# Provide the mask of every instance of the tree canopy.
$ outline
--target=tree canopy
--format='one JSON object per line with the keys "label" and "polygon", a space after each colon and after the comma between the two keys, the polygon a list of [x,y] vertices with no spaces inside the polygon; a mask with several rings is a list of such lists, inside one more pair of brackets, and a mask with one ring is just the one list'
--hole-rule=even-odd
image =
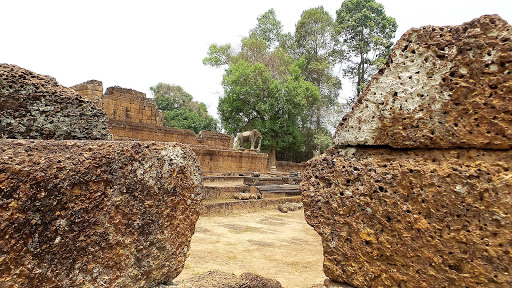
{"label": "tree canopy", "polygon": [[358,95],[389,52],[396,27],[395,19],[385,15],[383,6],[372,0],[344,0],[334,19],[322,6],[305,10],[298,21],[294,33],[283,33],[282,26],[273,8],[258,17],[256,26],[241,41],[239,49],[233,49],[231,44],[211,44],[203,61],[205,65],[225,68],[222,84],[225,94],[219,98],[218,110],[222,126],[227,133],[234,134],[243,130],[258,129],[263,135],[263,149],[269,149],[271,155],[277,150],[279,160],[305,161],[316,152],[323,152],[332,142],[332,131],[346,109],[338,100],[341,82],[335,70],[343,66],[345,74],[356,81]]}
{"label": "tree canopy", "polygon": [[324,9],[322,6],[310,9],[304,11],[296,26],[295,32],[296,52],[299,57],[306,59],[306,66],[304,70],[305,79],[315,84],[320,89],[320,100],[311,114],[314,118],[314,128],[319,131],[322,127],[321,119],[322,117],[322,111],[327,108],[336,106],[337,100],[341,86],[341,80],[335,76],[333,70],[336,63],[337,48],[336,44],[334,19]]}
{"label": "tree canopy", "polygon": [[336,23],[338,24],[340,36],[347,54],[352,57],[347,58],[348,64],[345,70],[345,74],[355,80],[356,84],[356,97],[361,93],[371,77],[384,62],[389,53],[393,43],[392,40],[397,28],[397,24],[395,19],[386,15],[383,5],[378,3],[373,0],[345,0],[337,11]]}
{"label": "tree canopy", "polygon": [[300,65],[304,60],[297,61],[288,67],[290,75],[285,79],[276,79],[267,67],[261,63],[257,62],[253,64],[244,60],[240,60],[228,68],[223,78],[224,95],[219,100],[218,109],[222,126],[229,133],[234,134],[238,132],[257,128],[264,136],[264,146],[271,150],[271,154],[277,150],[279,155],[293,157],[300,149],[302,144],[301,125],[307,116],[305,113],[307,106],[316,103],[319,99],[318,89],[311,83],[302,79]]}
{"label": "tree canopy", "polygon": [[211,131],[218,131],[218,121],[207,113],[207,106],[202,102],[193,101],[193,97],[180,86],[167,84],[168,83],[159,83],[156,85],[149,88],[153,93],[155,102],[158,108],[163,111],[164,126],[192,130],[196,133],[198,133],[202,130]]}

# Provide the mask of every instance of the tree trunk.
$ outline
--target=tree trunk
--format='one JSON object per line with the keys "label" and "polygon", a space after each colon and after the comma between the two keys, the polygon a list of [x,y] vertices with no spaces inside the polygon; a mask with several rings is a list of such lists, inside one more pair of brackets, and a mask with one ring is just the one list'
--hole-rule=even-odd
{"label": "tree trunk", "polygon": [[321,108],[320,104],[317,104],[316,107],[316,129],[318,132],[321,126],[321,121],[320,116],[321,112]]}
{"label": "tree trunk", "polygon": [[[320,99],[317,105],[316,106],[316,128],[317,132],[318,132],[321,126],[321,118],[320,113],[321,115],[321,107],[322,95],[320,95]],[[321,82],[319,79],[317,82],[317,86],[320,91],[320,89]]]}
{"label": "tree trunk", "polygon": [[273,145],[270,147],[269,156],[269,163],[270,167],[275,166],[276,166],[276,147],[277,146]]}
{"label": "tree trunk", "polygon": [[360,62],[358,66],[358,75],[356,93],[357,93],[356,98],[359,97],[360,93],[362,92],[361,89],[361,85],[363,84],[364,80],[365,66],[364,59],[364,55],[361,51],[360,53]]}

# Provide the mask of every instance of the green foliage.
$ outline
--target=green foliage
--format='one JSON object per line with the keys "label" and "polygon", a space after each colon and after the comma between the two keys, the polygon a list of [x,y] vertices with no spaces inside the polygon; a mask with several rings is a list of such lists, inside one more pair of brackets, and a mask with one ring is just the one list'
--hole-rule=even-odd
{"label": "green foliage", "polygon": [[240,60],[227,69],[222,82],[224,89],[224,96],[219,99],[218,109],[222,126],[227,132],[232,134],[251,129],[258,129],[263,135],[263,148],[276,147],[278,156],[285,158],[299,152],[302,148],[302,136],[300,130],[300,124],[306,117],[305,113],[308,103],[316,103],[319,99],[318,89],[311,83],[303,79],[300,75],[299,64],[293,64],[289,67],[291,76],[284,79],[276,79],[265,65],[258,62],[253,64],[244,60]]}
{"label": "green foliage", "polygon": [[220,46],[216,44],[211,44],[209,47],[207,54],[208,56],[203,59],[203,64],[206,65],[214,67],[218,67],[229,64],[230,60],[233,56],[233,52],[230,44],[226,44]]}
{"label": "green foliage", "polygon": [[327,107],[331,107],[335,105],[341,88],[341,80],[335,76],[333,71],[337,58],[334,56],[339,55],[336,38],[334,21],[327,11],[321,6],[319,7],[306,10],[302,13],[301,17],[296,26],[295,38],[297,53],[306,60],[306,67],[303,69],[305,78],[315,84],[320,89],[321,100],[316,107],[311,107],[310,112],[310,119],[317,130],[323,127],[321,111]]}
{"label": "green foliage", "polygon": [[153,92],[155,102],[158,108],[163,111],[169,111],[180,108],[187,107],[191,103],[193,99],[192,95],[188,93],[180,86],[175,85],[171,85],[164,83],[159,83],[156,85],[149,88]]}
{"label": "green foliage", "polygon": [[379,66],[388,55],[392,45],[392,40],[397,28],[397,24],[395,19],[386,15],[383,6],[373,0],[345,0],[337,11],[336,21],[339,26],[339,32],[348,56],[349,63],[344,72],[348,76],[354,79],[356,83],[357,96],[361,93],[373,74],[378,70]]}
{"label": "green foliage", "polygon": [[357,80],[358,94],[389,51],[396,27],[396,23],[394,19],[385,15],[383,7],[372,0],[345,0],[337,12],[336,22],[322,6],[305,10],[297,23],[295,33],[283,33],[282,25],[272,8],[257,18],[257,24],[241,42],[240,51],[233,51],[230,44],[222,45],[213,44],[209,47],[207,56],[202,60],[205,65],[226,68],[222,82],[224,94],[219,100],[218,110],[222,127],[231,134],[251,129],[258,129],[263,135],[263,149],[277,150],[278,158],[283,160],[302,161],[311,157],[314,151],[323,152],[332,142],[330,131],[347,109],[347,105],[342,105],[338,100],[341,81],[334,72],[335,66],[341,64],[346,67],[344,72]]}
{"label": "green foliage", "polygon": [[202,130],[211,131],[217,131],[217,126],[218,124],[217,120],[210,116],[204,117],[201,112],[197,111],[193,111],[188,109],[177,109],[169,111],[164,111],[164,126],[170,127],[174,127],[184,129],[188,129],[192,130],[196,133],[198,133]]}
{"label": "green foliage", "polygon": [[251,29],[249,34],[250,38],[261,39],[270,46],[273,47],[277,46],[281,40],[282,32],[282,26],[281,22],[277,18],[274,9],[271,9],[266,12],[257,18],[257,24],[255,28]]}
{"label": "green foliage", "polygon": [[190,129],[197,133],[198,133],[202,130],[211,131],[218,131],[218,121],[208,114],[207,108],[205,103],[193,101],[193,97],[180,86],[163,83],[159,83],[156,85],[149,88],[153,93],[155,102],[158,108],[163,111],[164,121],[164,126],[185,129]]}
{"label": "green foliage", "polygon": [[334,21],[327,11],[326,12],[322,6],[305,10],[302,14],[296,26],[295,37],[297,44],[297,46],[301,54],[306,55],[321,55],[325,56],[329,54],[334,47],[333,35],[334,27]]}
{"label": "green foliage", "polygon": [[316,147],[316,152],[317,150],[320,154],[325,152],[325,150],[334,144],[332,137],[328,131],[326,130],[321,130],[316,133],[313,137],[313,141]]}

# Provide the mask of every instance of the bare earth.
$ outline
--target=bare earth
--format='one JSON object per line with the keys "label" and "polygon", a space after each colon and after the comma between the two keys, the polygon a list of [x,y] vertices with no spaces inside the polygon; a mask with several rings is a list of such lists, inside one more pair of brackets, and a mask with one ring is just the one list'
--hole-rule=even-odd
{"label": "bare earth", "polygon": [[191,242],[190,256],[186,261],[185,268],[175,281],[179,281],[210,270],[218,270],[239,275],[245,272],[252,272],[265,277],[277,279],[285,287],[310,287],[315,284],[322,284],[325,278],[322,267],[323,255],[321,239],[318,235],[304,220],[303,210],[286,213],[282,213],[277,211],[262,211],[245,214],[237,214],[226,216],[200,216],[196,226],[196,230]]}

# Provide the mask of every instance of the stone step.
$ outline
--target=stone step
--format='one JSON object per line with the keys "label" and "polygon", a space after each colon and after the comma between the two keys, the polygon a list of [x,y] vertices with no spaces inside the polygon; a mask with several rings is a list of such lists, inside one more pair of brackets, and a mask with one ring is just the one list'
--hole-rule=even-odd
{"label": "stone step", "polygon": [[284,196],[299,195],[301,194],[300,190],[299,185],[294,185],[287,184],[283,185],[271,185],[255,186],[251,186],[250,191],[250,193],[259,193],[263,195],[263,198],[282,197]]}
{"label": "stone step", "polygon": [[237,193],[248,193],[250,187],[245,185],[240,185],[236,186],[204,186],[203,191],[203,198],[204,200],[215,199],[233,199],[233,195]]}
{"label": "stone step", "polygon": [[201,216],[208,215],[226,215],[234,213],[245,213],[252,212],[260,210],[270,210],[277,209],[278,204],[283,204],[287,202],[297,203],[301,202],[301,196],[292,196],[294,197],[274,198],[270,199],[248,200],[241,200],[211,201],[203,201],[201,211]]}

